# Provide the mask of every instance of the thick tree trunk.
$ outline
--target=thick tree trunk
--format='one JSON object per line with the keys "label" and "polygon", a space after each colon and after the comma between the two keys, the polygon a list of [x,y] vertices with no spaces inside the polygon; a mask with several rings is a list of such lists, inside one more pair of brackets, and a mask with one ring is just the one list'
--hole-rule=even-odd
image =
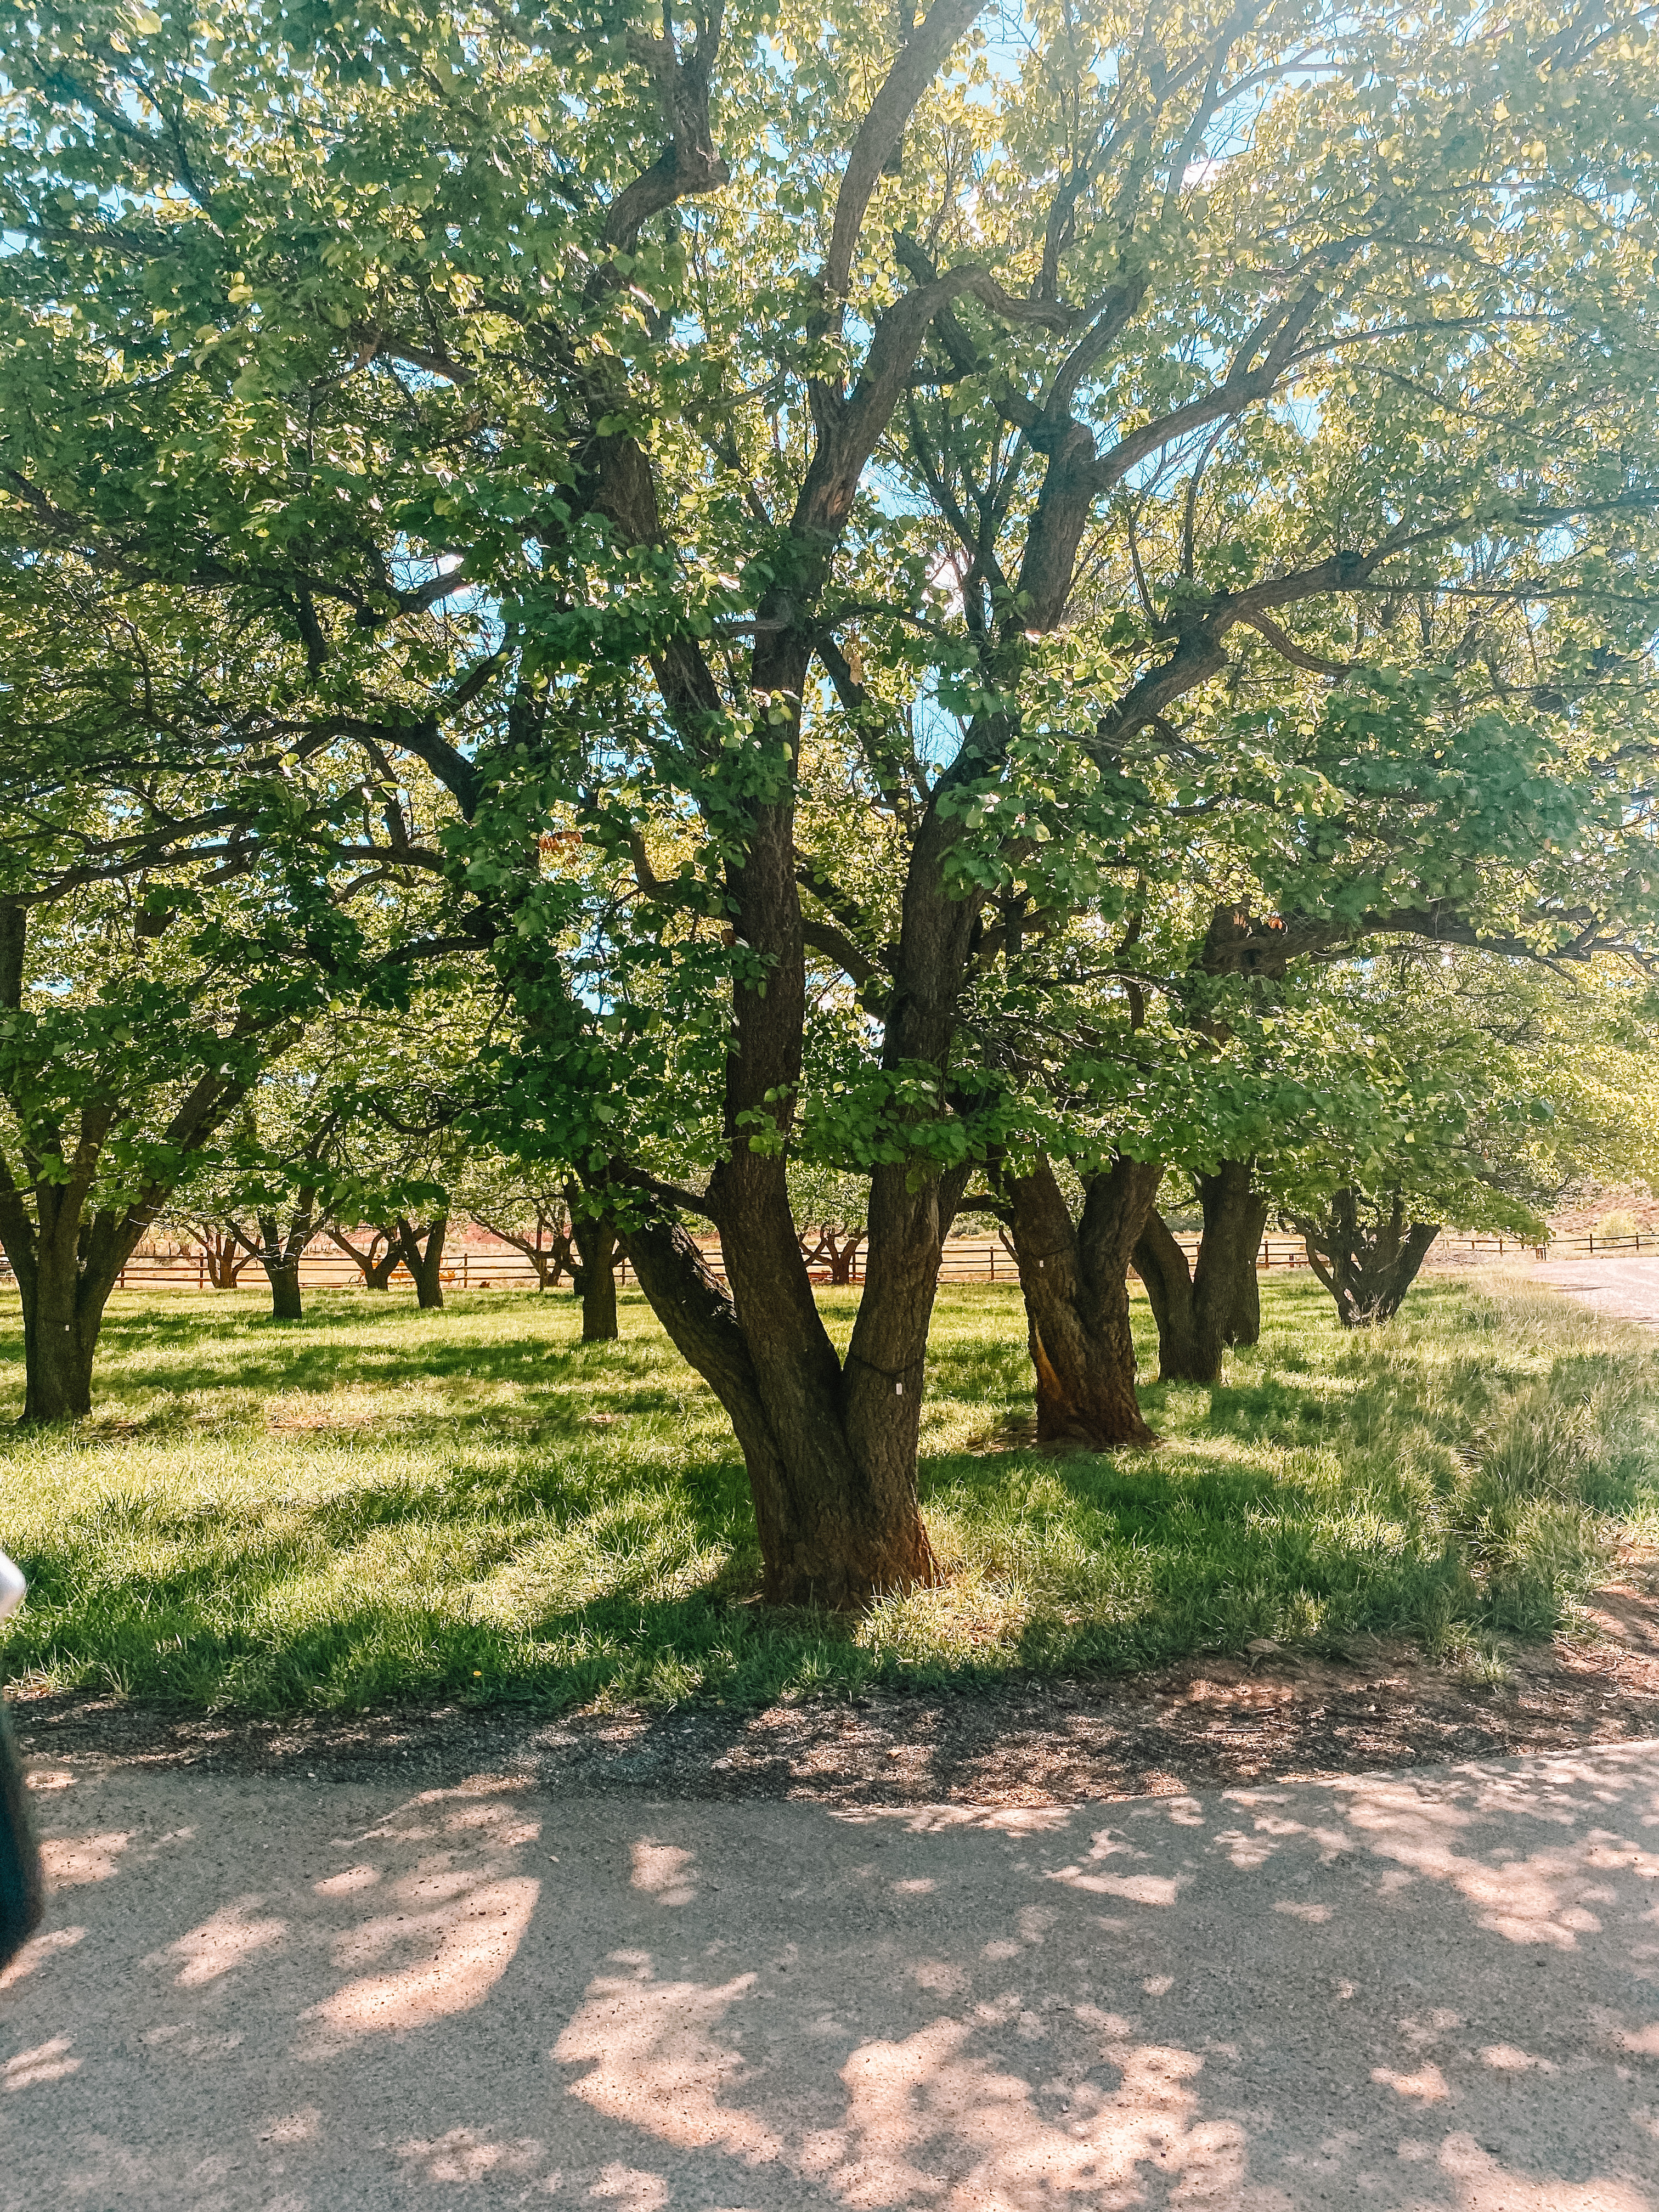
{"label": "thick tree trunk", "polygon": [[21,1286],[26,1381],[22,1425],[32,1425],[84,1418],[91,1413],[91,1371],[102,1317],[101,1304],[90,1312],[82,1310],[75,1267],[65,1271],[49,1263],[34,1270],[34,1282]]}
{"label": "thick tree trunk", "polygon": [[[711,1180],[708,1208],[720,1232],[730,1294],[713,1284],[684,1231],[629,1231],[626,1248],[646,1295],[677,1344],[721,1395],[745,1451],[770,1601],[853,1607],[876,1593],[933,1581],[937,1569],[919,1510],[915,1465],[927,1328],[937,1281],[940,1220],[951,1216],[966,1171],[910,1189],[904,1165],[878,1170],[872,1180],[867,1281],[845,1364],[838,1358],[818,1312],[793,1218],[781,1151],[751,1147],[751,1133],[764,1120],[787,1139],[790,1104],[800,1081],[806,983],[791,805],[756,807],[744,856],[727,876],[735,937],[768,962],[764,974],[733,984],[734,1045],[727,1058],[725,1117],[728,1151]],[[799,698],[810,655],[795,640],[787,656],[756,677],[758,690]],[[936,1066],[949,1050],[948,1009],[960,981],[961,963],[942,977]],[[964,951],[974,918],[970,902],[947,902]],[[895,1024],[889,1023],[888,1053],[916,1057]]]}
{"label": "thick tree trunk", "polygon": [[1253,1187],[1251,1161],[1222,1161],[1214,1175],[1196,1177],[1203,1218],[1203,1230],[1194,1288],[1205,1309],[1214,1316],[1214,1325],[1227,1346],[1254,1345],[1260,1336],[1260,1292],[1257,1261],[1268,1210],[1268,1200]]}
{"label": "thick tree trunk", "polygon": [[1439,1231],[1439,1224],[1407,1221],[1403,1200],[1395,1193],[1388,1214],[1365,1204],[1358,1192],[1346,1188],[1334,1193],[1322,1219],[1291,1216],[1292,1225],[1303,1237],[1311,1268],[1333,1297],[1343,1327],[1370,1326],[1396,1314]]}
{"label": "thick tree trunk", "polygon": [[283,1255],[264,1264],[270,1286],[272,1318],[280,1321],[301,1321],[303,1317],[302,1297],[297,1256],[291,1258]]}
{"label": "thick tree trunk", "polygon": [[1161,1381],[1216,1382],[1226,1347],[1256,1342],[1260,1328],[1260,1297],[1256,1261],[1268,1204],[1252,1187],[1250,1162],[1222,1162],[1214,1174],[1196,1177],[1205,1223],[1195,1268],[1189,1268],[1184,1251],[1159,1214],[1152,1212],[1133,1251],[1133,1264],[1146,1291],[1158,1330]]}
{"label": "thick tree trunk", "polygon": [[397,1223],[396,1241],[402,1258],[414,1282],[421,1310],[441,1310],[444,1301],[441,1269],[448,1216],[435,1217],[423,1231],[400,1216]]}
{"label": "thick tree trunk", "polygon": [[608,1213],[583,1214],[573,1209],[571,1235],[580,1257],[580,1265],[572,1270],[575,1291],[582,1304],[582,1341],[611,1341],[618,1338],[616,1267],[620,1249],[613,1219]]}
{"label": "thick tree trunk", "polygon": [[[862,1322],[872,1283],[881,1283],[880,1328],[858,1328],[843,1368],[811,1306],[810,1328],[800,1315],[791,1276],[811,1294],[786,1201],[775,1214],[769,1279],[757,1238],[734,1267],[736,1240],[720,1223],[728,1268],[743,1287],[735,1297],[711,1276],[691,1237],[663,1220],[627,1231],[624,1248],[647,1297],[678,1347],[715,1390],[733,1424],[750,1480],[769,1602],[854,1607],[875,1593],[932,1582],[938,1572],[916,1500],[915,1462],[927,1327],[936,1282],[940,1218],[947,1224],[964,1176],[905,1194],[902,1168],[885,1210],[895,1217],[908,1210],[927,1238],[895,1237],[886,1261],[872,1240]],[[806,1370],[790,1386],[787,1360],[792,1334]]]}
{"label": "thick tree trunk", "polygon": [[1071,1442],[1103,1451],[1153,1442],[1138,1404],[1127,1283],[1128,1261],[1162,1178],[1162,1166],[1118,1158],[1111,1170],[1088,1179],[1081,1218],[1075,1225],[1049,1164],[1041,1158],[1030,1175],[1004,1178],[1012,1237],[1027,1312],[1034,1368],[1039,1442]]}
{"label": "thick tree trunk", "polygon": [[251,1243],[241,1231],[234,1231],[252,1255],[258,1257],[270,1285],[273,1320],[298,1321],[304,1317],[299,1270],[302,1255],[317,1231],[313,1191],[302,1191],[285,1233],[275,1215],[258,1217],[258,1243]]}
{"label": "thick tree trunk", "polygon": [[45,1184],[37,1193],[38,1222],[29,1222],[11,1190],[0,1191],[0,1237],[18,1281],[22,1312],[25,1359],[25,1401],[20,1424],[28,1425],[85,1418],[91,1411],[90,1379],[104,1312],[120,1270],[148,1227],[161,1200],[118,1214],[101,1214],[87,1222],[78,1220],[79,1192]]}

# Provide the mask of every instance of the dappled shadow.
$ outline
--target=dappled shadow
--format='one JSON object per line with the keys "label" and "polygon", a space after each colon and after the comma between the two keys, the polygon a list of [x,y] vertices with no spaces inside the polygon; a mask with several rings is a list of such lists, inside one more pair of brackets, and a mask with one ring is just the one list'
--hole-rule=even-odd
{"label": "dappled shadow", "polygon": [[1363,2203],[1383,2212],[1659,2212],[1659,1747],[1643,1745],[1559,1760],[1060,1808],[839,1813],[818,1807],[560,1804],[489,1776],[430,1791],[49,1772],[39,1802],[64,1868],[85,1867],[0,1995],[0,2204],[118,2201],[139,2212],[234,2205],[544,2202],[599,2206],[1105,2212],[1197,2206],[1272,2212]]}

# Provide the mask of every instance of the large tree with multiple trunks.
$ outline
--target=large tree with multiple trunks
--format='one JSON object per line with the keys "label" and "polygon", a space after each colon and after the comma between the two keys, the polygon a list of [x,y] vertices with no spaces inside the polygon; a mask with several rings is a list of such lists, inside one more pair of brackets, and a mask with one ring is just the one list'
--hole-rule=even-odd
{"label": "large tree with multiple trunks", "polygon": [[[933,1571],[915,1489],[918,1423],[939,1245],[977,1156],[1026,1140],[988,1072],[972,1012],[1038,932],[1128,908],[1152,828],[1216,802],[1188,771],[1215,708],[1363,659],[1402,608],[1502,608],[1544,645],[1554,722],[1580,790],[1640,777],[1561,676],[1578,638],[1586,680],[1632,664],[1653,488],[1652,66],[1638,11],[1529,3],[1496,19],[1326,5],[1033,8],[992,41],[973,0],[913,9],[410,8],[150,10],[129,4],[7,9],[11,152],[3,189],[0,474],[21,544],[202,594],[285,627],[307,665],[295,718],[428,767],[463,817],[443,849],[520,1011],[514,1097],[623,1230],[656,1313],[728,1410],[749,1467],[770,1596],[840,1603]],[[844,1358],[822,1323],[787,1202],[790,1150],[857,1162],[871,1176],[867,1282]],[[1217,959],[1224,969],[1401,920],[1388,903],[1333,914],[1291,888],[1289,936],[1242,921]],[[1514,929],[1541,950],[1589,944],[1565,851],[1523,870]],[[1303,787],[1264,723],[1250,770],[1297,812]],[[1145,1173],[1111,1196],[1114,1267],[1152,1194]],[[719,1227],[731,1289],[708,1277],[681,1216]],[[1495,820],[1503,785],[1471,775],[1458,806]],[[706,1130],[707,1182],[665,1171]]]}

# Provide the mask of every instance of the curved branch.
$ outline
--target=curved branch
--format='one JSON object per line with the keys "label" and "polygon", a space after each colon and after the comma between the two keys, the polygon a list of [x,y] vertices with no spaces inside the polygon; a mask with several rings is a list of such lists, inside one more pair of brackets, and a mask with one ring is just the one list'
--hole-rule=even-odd
{"label": "curved branch", "polygon": [[645,67],[653,80],[670,134],[655,163],[619,193],[608,211],[603,235],[607,249],[630,251],[645,221],[679,199],[717,191],[731,179],[729,166],[714,149],[708,112],[711,80],[720,46],[722,8],[717,0],[712,14],[700,22],[697,36],[688,55],[682,60],[672,35],[653,39],[635,33],[628,39],[630,55]]}

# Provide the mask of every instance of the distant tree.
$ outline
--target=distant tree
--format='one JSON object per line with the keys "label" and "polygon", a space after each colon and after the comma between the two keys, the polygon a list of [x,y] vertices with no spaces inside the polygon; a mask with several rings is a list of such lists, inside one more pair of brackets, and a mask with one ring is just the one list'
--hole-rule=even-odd
{"label": "distant tree", "polygon": [[868,1177],[805,1162],[789,1163],[788,1182],[792,1212],[800,1247],[809,1270],[824,1267],[832,1285],[847,1287],[854,1279],[859,1254],[868,1236]]}
{"label": "distant tree", "polygon": [[488,1158],[471,1161],[458,1197],[471,1220],[521,1254],[534,1268],[539,1291],[556,1287],[572,1268],[574,1254],[568,1201],[562,1187],[545,1188],[532,1175],[520,1173],[508,1163]]}
{"label": "distant tree", "polygon": [[1594,1176],[1629,1174],[1650,1146],[1650,1103],[1659,1073],[1659,1006],[1645,977],[1613,961],[1568,973],[1463,952],[1404,950],[1329,980],[1346,1004],[1355,1048],[1389,1072],[1387,1109],[1366,1131],[1335,1127],[1301,1152],[1274,1163],[1281,1219],[1303,1237],[1310,1266],[1332,1294],[1344,1327],[1370,1325],[1396,1313],[1444,1225],[1543,1237],[1546,1212],[1566,1190]]}

